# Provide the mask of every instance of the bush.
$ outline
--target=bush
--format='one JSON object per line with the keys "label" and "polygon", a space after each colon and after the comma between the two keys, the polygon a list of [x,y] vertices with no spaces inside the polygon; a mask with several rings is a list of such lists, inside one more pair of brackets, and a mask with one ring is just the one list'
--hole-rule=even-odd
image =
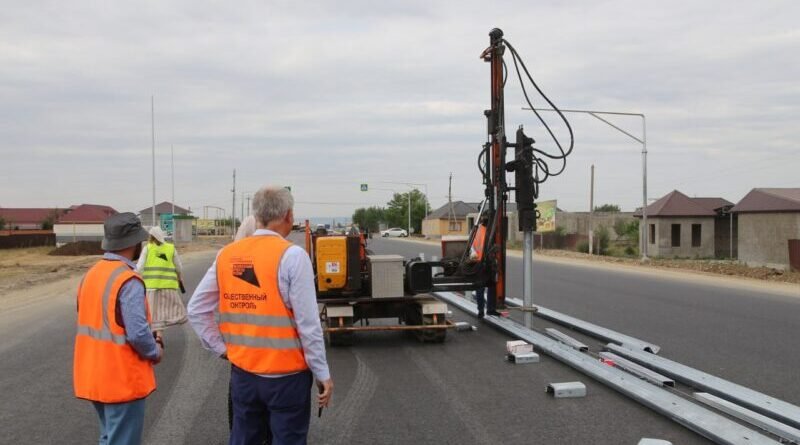
{"label": "bush", "polygon": [[580,241],[576,246],[576,250],[579,252],[584,253],[588,253],[589,251],[589,245],[588,241]]}
{"label": "bush", "polygon": [[562,249],[564,246],[566,238],[566,229],[562,226],[557,226],[554,233],[555,239],[555,247],[558,249]]}
{"label": "bush", "polygon": [[637,253],[635,248],[631,246],[629,246],[625,248],[625,254],[631,256],[635,256]]}
{"label": "bush", "polygon": [[610,238],[609,230],[604,226],[602,225],[594,229],[594,237],[596,244],[597,249],[597,253],[601,255],[607,255],[608,253]]}

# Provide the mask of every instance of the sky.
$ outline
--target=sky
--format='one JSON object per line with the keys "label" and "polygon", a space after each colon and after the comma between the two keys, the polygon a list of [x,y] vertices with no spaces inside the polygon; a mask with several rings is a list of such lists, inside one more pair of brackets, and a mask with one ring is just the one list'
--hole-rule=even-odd
{"label": "sky", "polygon": [[[156,201],[171,200],[170,151],[174,147],[175,201],[200,216],[219,214],[211,206],[232,209],[232,173],[236,169],[236,213],[243,198],[265,184],[290,185],[296,198],[296,216],[348,216],[357,207],[385,204],[394,192],[407,191],[411,182],[428,194],[433,209],[446,203],[451,172],[453,200],[478,201],[484,195],[475,160],[487,134],[483,110],[489,107],[489,65],[479,59],[492,28],[501,27],[545,93],[559,108],[645,113],[649,198],[658,198],[676,188],[690,196],[720,196],[736,203],[753,187],[800,187],[800,25],[800,2],[642,1],[401,1],[336,0],[330,1],[274,1],[6,2],[0,10],[0,207],[62,207],[83,203],[108,204],[120,211],[139,211],[152,204],[151,100],[154,96]],[[566,114],[575,132],[575,146],[563,174],[542,184],[540,199],[557,199],[560,208],[573,211],[588,210],[590,165],[595,165],[595,203],[614,203],[629,211],[642,204],[642,145],[587,114]],[[512,70],[506,90],[506,120],[510,135],[521,124],[541,149],[554,150],[553,143],[526,105]],[[617,115],[611,121],[641,140],[642,119]],[[567,139],[563,125],[552,115],[546,117],[559,137]],[[532,98],[535,107],[546,107],[541,98]]]}

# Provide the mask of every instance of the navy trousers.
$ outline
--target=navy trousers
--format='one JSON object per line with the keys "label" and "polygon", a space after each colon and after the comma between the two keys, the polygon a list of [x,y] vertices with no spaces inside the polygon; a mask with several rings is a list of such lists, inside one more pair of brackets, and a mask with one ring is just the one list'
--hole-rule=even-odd
{"label": "navy trousers", "polygon": [[475,291],[475,298],[477,305],[478,311],[481,316],[484,314],[485,300],[486,302],[485,295],[486,288],[479,288],[479,289]]}
{"label": "navy trousers", "polygon": [[232,365],[230,386],[233,409],[233,425],[229,445],[261,445],[263,438],[271,430],[273,445],[306,445],[310,420],[312,375],[307,371],[283,377],[273,378],[261,377]]}

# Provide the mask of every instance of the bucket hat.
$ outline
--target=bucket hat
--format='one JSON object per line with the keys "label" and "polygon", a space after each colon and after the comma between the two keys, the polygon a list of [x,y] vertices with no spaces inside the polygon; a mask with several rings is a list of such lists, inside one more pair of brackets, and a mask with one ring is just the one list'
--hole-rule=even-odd
{"label": "bucket hat", "polygon": [[147,240],[149,236],[148,232],[142,227],[141,222],[137,216],[130,212],[126,212],[113,215],[106,219],[104,223],[104,237],[101,244],[101,248],[105,251],[117,251],[125,249]]}

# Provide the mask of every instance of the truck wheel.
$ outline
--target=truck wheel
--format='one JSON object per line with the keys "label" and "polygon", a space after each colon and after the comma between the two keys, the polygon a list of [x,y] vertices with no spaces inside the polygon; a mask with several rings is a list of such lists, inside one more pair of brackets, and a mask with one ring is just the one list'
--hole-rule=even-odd
{"label": "truck wheel", "polygon": [[[445,342],[447,330],[445,329],[423,329],[410,331],[418,340],[424,343],[440,343]],[[434,324],[433,315],[427,314],[423,316],[421,307],[418,305],[414,305],[416,306],[408,309],[405,320],[407,325],[417,326]],[[445,319],[445,314],[437,314],[437,323],[443,323]]]}
{"label": "truck wheel", "polygon": [[[329,345],[333,347],[336,346],[352,346],[354,339],[354,332],[328,332],[327,334]],[[326,327],[340,327],[339,318],[333,318],[326,320]],[[350,317],[342,317],[342,326],[349,327],[353,325],[353,319]]]}

